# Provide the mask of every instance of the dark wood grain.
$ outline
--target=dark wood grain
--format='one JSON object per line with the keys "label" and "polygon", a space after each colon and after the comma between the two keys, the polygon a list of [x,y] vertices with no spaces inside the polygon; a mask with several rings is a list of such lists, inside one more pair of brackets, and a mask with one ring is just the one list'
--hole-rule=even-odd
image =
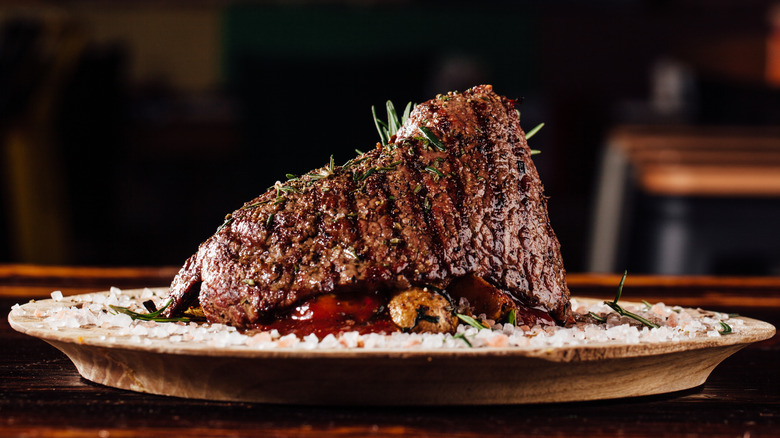
{"label": "dark wood grain", "polygon": [[[339,408],[323,406],[289,406],[199,401],[147,395],[100,386],[82,379],[65,356],[44,342],[16,332],[9,327],[6,316],[12,304],[46,296],[51,290],[102,291],[113,285],[124,287],[165,286],[176,270],[159,268],[117,270],[23,267],[0,267],[0,347],[0,436],[161,436],[165,435],[210,436],[318,437],[385,436],[477,437],[508,436],[752,436],[777,436],[780,431],[780,346],[775,338],[749,347],[722,363],[703,386],[684,392],[647,397],[595,402],[521,406],[474,407]],[[694,301],[701,307],[725,306],[737,301],[740,313],[780,325],[780,307],[773,304],[780,293],[780,279],[741,279],[637,277],[628,282],[625,292],[635,299],[660,298],[677,305],[676,297]],[[612,298],[619,276],[571,275],[571,285],[575,294]]]}

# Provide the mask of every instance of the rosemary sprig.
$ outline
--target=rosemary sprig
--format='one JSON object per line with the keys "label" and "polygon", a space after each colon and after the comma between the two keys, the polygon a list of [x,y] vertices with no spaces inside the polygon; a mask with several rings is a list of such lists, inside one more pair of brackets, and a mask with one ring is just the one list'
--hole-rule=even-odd
{"label": "rosemary sprig", "polygon": [[461,314],[457,314],[456,316],[461,320],[467,324],[475,328],[480,329],[484,329],[489,328],[472,317],[467,315]]}
{"label": "rosemary sprig", "polygon": [[134,320],[138,320],[160,322],[190,322],[190,319],[185,317],[169,318],[160,317],[159,315],[172,303],[173,299],[169,299],[165,306],[154,312],[144,314],[132,311],[127,308],[113,305],[109,305],[110,308],[116,312],[125,314],[129,316]]}
{"label": "rosemary sprig", "polygon": [[621,316],[625,316],[634,319],[648,327],[653,328],[659,328],[660,326],[636,314],[626,310],[621,307],[618,303],[621,296],[624,283],[627,276],[627,271],[624,271],[623,277],[620,282],[616,296],[612,302],[607,301],[603,302]]}
{"label": "rosemary sprig", "polygon": [[722,329],[718,332],[722,335],[725,335],[733,333],[732,327],[728,324],[722,321],[719,322],[719,323]]}
{"label": "rosemary sprig", "polygon": [[428,128],[424,126],[420,126],[418,129],[422,132],[423,136],[431,143],[435,146],[437,150],[441,151],[445,151],[446,149],[444,145],[434,133]]}
{"label": "rosemary sprig", "polygon": [[376,128],[379,134],[381,144],[384,146],[388,145],[392,137],[408,119],[414,104],[410,102],[406,105],[405,109],[400,119],[392,102],[389,99],[386,103],[387,123],[378,118],[375,107],[371,107],[372,114]]}

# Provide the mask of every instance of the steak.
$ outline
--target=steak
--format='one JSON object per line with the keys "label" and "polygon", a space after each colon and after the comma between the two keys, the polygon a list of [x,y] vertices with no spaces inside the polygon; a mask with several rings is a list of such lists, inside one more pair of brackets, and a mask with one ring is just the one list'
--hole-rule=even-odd
{"label": "steak", "polygon": [[520,306],[545,311],[559,323],[571,322],[569,296],[559,243],[548,220],[546,198],[512,99],[497,95],[489,84],[458,92],[451,92],[416,106],[405,123],[388,142],[339,166],[329,165],[276,185],[227,216],[223,225],[186,262],[170,286],[171,305],[163,313],[167,316],[178,314],[198,301],[208,320],[247,329],[309,299],[328,293],[353,294],[369,291],[392,292],[421,286],[445,291],[457,280],[469,276],[484,280]]}

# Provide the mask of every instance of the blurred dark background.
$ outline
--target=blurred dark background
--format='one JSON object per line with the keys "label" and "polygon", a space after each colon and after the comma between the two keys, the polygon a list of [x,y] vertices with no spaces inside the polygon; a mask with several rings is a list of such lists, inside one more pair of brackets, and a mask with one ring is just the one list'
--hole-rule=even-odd
{"label": "blurred dark background", "polygon": [[[535,158],[549,197],[550,218],[562,244],[568,271],[632,270],[678,274],[780,275],[780,189],[775,185],[780,172],[780,27],[777,2],[752,0],[472,2],[354,1],[229,2],[221,1],[4,3],[0,8],[0,169],[3,190],[0,194],[0,262],[95,265],[178,265],[221,224],[224,215],[283,178],[325,164],[331,154],[341,163],[378,140],[369,109],[391,99],[398,105],[426,100],[440,93],[490,82],[498,93],[525,100],[519,107],[524,128],[547,124],[531,143],[543,152]],[[671,157],[673,167],[648,167],[632,152],[641,149],[655,166],[659,157]],[[752,178],[731,180],[741,173],[766,176],[748,188],[729,190]],[[692,169],[702,185],[693,184],[668,169]],[[703,154],[669,152],[674,139],[678,140]],[[730,142],[714,152],[704,147],[727,136]],[[699,173],[705,166],[716,174],[711,184]]]}

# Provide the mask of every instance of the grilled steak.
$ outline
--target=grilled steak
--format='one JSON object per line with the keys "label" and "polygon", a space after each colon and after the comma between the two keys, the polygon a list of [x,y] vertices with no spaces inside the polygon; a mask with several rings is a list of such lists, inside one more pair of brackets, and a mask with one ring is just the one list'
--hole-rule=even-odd
{"label": "grilled steak", "polygon": [[169,288],[172,302],[164,314],[172,317],[198,300],[208,320],[246,328],[261,324],[307,300],[326,294],[390,293],[423,286],[445,290],[461,278],[478,278],[492,285],[507,302],[548,312],[559,324],[571,321],[569,297],[558,241],[549,223],[543,190],[512,100],[495,94],[488,84],[459,93],[450,93],[418,105],[391,141],[338,167],[332,164],[275,186],[229,215],[221,228],[187,261]]}

